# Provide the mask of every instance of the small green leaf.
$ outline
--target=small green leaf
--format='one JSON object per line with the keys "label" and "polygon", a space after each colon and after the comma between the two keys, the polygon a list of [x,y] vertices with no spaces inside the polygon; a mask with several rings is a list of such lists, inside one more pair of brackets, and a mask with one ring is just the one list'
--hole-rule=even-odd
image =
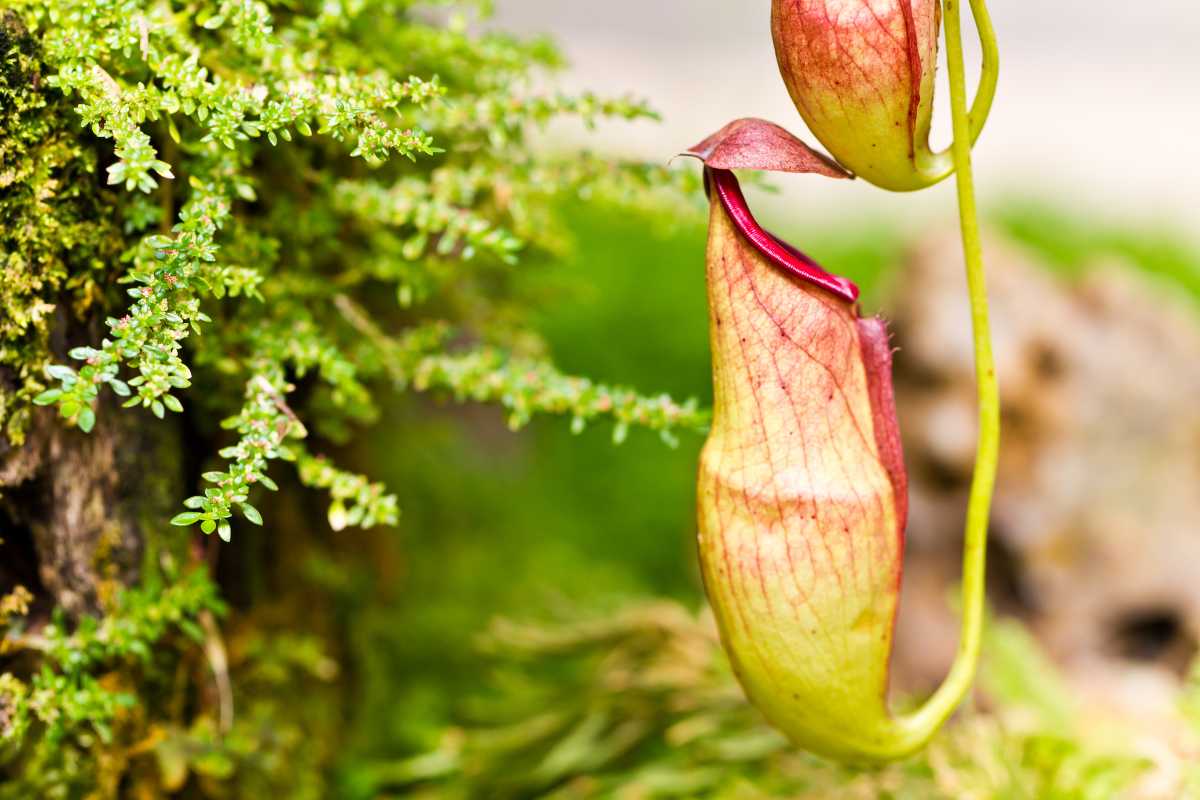
{"label": "small green leaf", "polygon": [[77,421],[78,428],[85,433],[89,433],[93,429],[95,422],[95,412],[89,407],[85,407],[80,411]]}
{"label": "small green leaf", "polygon": [[109,381],[109,385],[115,394],[122,397],[129,397],[131,393],[131,390],[125,382],[115,378]]}
{"label": "small green leaf", "polygon": [[172,411],[178,413],[182,412],[183,408],[181,403],[175,396],[167,394],[162,397],[162,401],[165,406]]}
{"label": "small green leaf", "polygon": [[626,441],[629,431],[629,427],[627,423],[623,421],[616,423],[613,430],[612,440],[615,445],[621,445]]}
{"label": "small green leaf", "polygon": [[216,524],[213,520],[209,519],[205,519],[201,524],[201,530],[206,534],[211,534],[216,528]]}
{"label": "small green leaf", "polygon": [[222,520],[218,526],[218,535],[224,542],[231,542],[231,527],[227,521]]}
{"label": "small green leaf", "polygon": [[158,400],[154,400],[151,405],[151,409],[155,416],[161,419],[165,416],[165,411],[163,403]]}
{"label": "small green leaf", "polygon": [[55,402],[63,393],[61,389],[50,389],[36,396],[32,401],[35,405],[42,406],[46,406]]}
{"label": "small green leaf", "polygon": [[347,526],[347,515],[344,507],[340,500],[335,500],[330,506],[328,510],[328,521],[333,531],[342,531]]}
{"label": "small green leaf", "polygon": [[259,526],[263,525],[263,521],[260,512],[253,506],[249,504],[242,504],[241,507],[242,512],[246,519],[252,523]]}
{"label": "small green leaf", "polygon": [[73,382],[76,378],[76,373],[72,368],[62,365],[49,365],[45,370],[48,375],[57,380],[68,382]]}
{"label": "small green leaf", "polygon": [[184,634],[197,643],[201,643],[206,639],[202,628],[190,619],[184,618],[177,623]]}
{"label": "small green leaf", "polygon": [[193,524],[200,519],[201,514],[193,511],[194,512],[185,512],[178,514],[170,520],[170,524],[177,526],[187,526]]}
{"label": "small green leaf", "polygon": [[69,419],[80,411],[80,404],[76,401],[71,400],[64,403],[60,407],[60,413],[61,417]]}

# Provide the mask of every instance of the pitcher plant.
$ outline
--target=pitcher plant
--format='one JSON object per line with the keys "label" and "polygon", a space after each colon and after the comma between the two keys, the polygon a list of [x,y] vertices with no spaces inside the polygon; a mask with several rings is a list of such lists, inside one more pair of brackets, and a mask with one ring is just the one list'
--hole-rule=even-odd
{"label": "pitcher plant", "polygon": [[[698,494],[699,553],[705,584],[726,651],[749,699],[798,746],[845,761],[876,762],[901,758],[923,747],[969,691],[977,665],[984,610],[984,556],[999,437],[999,413],[971,166],[971,150],[991,107],[998,72],[995,39],[983,0],[970,2],[983,46],[983,74],[973,107],[967,109],[959,0],[774,0],[771,23],[779,67],[798,111],[833,158],[822,155],[774,124],[758,119],[738,119],[686,152],[702,161],[711,206],[707,269],[714,389],[714,421],[701,458]],[[955,663],[941,687],[918,710],[900,715],[890,711],[887,695],[907,517],[907,481],[892,391],[892,346],[884,321],[859,314],[858,289],[758,225],[735,178],[734,169],[804,173],[836,179],[862,178],[887,190],[917,190],[956,175],[973,325],[979,402],[979,439],[965,531],[961,638]],[[928,145],[939,30],[944,22],[954,140],[948,152],[934,153]]]}

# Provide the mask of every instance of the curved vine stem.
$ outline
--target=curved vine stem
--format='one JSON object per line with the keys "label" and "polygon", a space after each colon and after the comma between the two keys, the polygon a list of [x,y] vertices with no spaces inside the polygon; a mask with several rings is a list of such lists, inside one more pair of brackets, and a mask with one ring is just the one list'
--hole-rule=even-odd
{"label": "curved vine stem", "polygon": [[[969,139],[972,145],[978,140],[989,117],[997,88],[999,68],[999,50],[994,28],[985,0],[969,0],[972,14],[981,44],[981,71],[979,84],[968,117]],[[917,151],[918,167],[925,174],[930,185],[940,182],[954,171],[957,160],[952,148],[936,153]],[[960,34],[958,47],[960,66],[962,50]],[[949,41],[947,41],[947,59],[951,58]],[[955,142],[961,138],[956,130]],[[954,12],[957,18],[959,12],[957,6]],[[950,26],[947,18],[947,32]]]}
{"label": "curved vine stem", "polygon": [[[999,49],[994,27],[985,0],[970,0],[970,6],[981,44],[982,65],[979,85],[969,115],[970,140],[972,145],[978,140],[989,116],[997,88],[999,68]],[[960,38],[959,55],[960,63],[962,50]],[[948,43],[947,48],[949,58],[949,47]]]}
{"label": "curved vine stem", "polygon": [[[999,395],[992,348],[984,268],[973,177],[971,149],[976,132],[973,115],[967,108],[960,12],[961,0],[943,0],[954,139],[952,146],[973,329],[975,363],[979,409],[979,429],[976,461],[965,525],[962,590],[962,630],[955,661],[945,681],[921,708],[898,720],[898,749],[905,753],[921,748],[958,706],[972,685],[978,664],[985,613],[985,574],[987,533],[999,452]],[[992,92],[995,78],[995,38],[989,22],[978,26],[992,52]],[[983,0],[971,0],[977,20],[987,20]]]}

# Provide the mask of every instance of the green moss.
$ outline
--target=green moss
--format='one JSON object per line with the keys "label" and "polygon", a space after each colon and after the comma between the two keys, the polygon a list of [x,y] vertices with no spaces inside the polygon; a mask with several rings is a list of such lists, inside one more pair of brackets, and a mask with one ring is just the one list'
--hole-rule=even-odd
{"label": "green moss", "polygon": [[45,388],[43,368],[51,359],[50,334],[54,323],[82,319],[97,297],[97,276],[117,259],[124,241],[109,212],[116,198],[96,178],[97,154],[72,120],[68,101],[46,85],[38,44],[12,11],[0,13],[0,262],[0,432],[19,447],[29,423],[30,399]]}

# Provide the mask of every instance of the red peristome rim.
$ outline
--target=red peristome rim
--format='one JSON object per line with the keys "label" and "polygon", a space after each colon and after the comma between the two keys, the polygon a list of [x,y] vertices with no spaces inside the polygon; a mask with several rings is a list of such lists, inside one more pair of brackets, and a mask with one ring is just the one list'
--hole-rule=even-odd
{"label": "red peristome rim", "polygon": [[779,239],[761,227],[752,215],[735,174],[728,170],[706,168],[710,184],[736,227],[762,255],[779,267],[801,279],[827,290],[851,303],[856,303],[860,294],[859,288],[848,279],[829,273],[805,254]]}

